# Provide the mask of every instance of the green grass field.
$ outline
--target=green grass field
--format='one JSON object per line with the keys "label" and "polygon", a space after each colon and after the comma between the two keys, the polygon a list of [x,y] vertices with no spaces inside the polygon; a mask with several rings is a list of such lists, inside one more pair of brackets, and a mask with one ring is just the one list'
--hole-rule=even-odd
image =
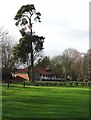
{"label": "green grass field", "polygon": [[40,86],[32,86],[24,88],[20,86],[16,87],[10,87],[8,90],[6,86],[3,86],[2,90],[3,92],[3,96],[2,98],[3,102],[2,107],[3,105],[2,113],[3,111],[3,118],[88,118],[89,116],[89,88],[87,87],[52,87],[44,86],[46,87]]}

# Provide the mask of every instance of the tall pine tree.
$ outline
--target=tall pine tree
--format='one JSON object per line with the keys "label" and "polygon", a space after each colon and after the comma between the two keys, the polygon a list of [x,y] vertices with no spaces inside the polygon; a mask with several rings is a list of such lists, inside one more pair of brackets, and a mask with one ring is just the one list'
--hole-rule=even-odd
{"label": "tall pine tree", "polygon": [[14,55],[15,59],[17,59],[23,62],[24,63],[26,63],[28,67],[28,72],[29,80],[33,80],[31,81],[34,82],[33,67],[34,69],[34,55],[35,53],[39,54],[41,50],[42,52],[43,48],[43,43],[45,38],[42,36],[34,35],[32,30],[33,22],[36,21],[41,22],[40,20],[40,16],[41,16],[40,12],[36,12],[35,6],[32,4],[28,4],[30,5],[25,5],[20,8],[17,13],[14,19],[16,20],[16,24],[15,22],[16,26],[20,27],[19,28],[19,30],[22,36],[22,38],[20,38],[19,43],[19,45],[18,43],[14,50]]}

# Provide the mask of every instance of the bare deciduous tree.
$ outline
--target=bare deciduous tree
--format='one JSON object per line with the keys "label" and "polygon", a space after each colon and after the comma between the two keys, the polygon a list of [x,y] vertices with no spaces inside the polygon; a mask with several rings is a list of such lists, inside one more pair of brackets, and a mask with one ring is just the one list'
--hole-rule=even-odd
{"label": "bare deciduous tree", "polygon": [[0,67],[2,67],[3,73],[7,71],[8,73],[11,72],[11,71],[13,68],[15,64],[15,62],[13,60],[13,56],[12,52],[13,54],[13,49],[16,44],[15,41],[14,37],[10,36],[8,31],[6,30],[2,27],[1,29],[0,27]]}

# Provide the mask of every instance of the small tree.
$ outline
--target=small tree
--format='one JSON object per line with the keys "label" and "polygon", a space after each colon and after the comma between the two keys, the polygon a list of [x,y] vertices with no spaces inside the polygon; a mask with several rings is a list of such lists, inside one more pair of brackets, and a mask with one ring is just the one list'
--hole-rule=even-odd
{"label": "small tree", "polygon": [[49,58],[49,56],[45,56],[43,59],[39,59],[36,65],[36,66],[43,67],[51,66],[50,56]]}
{"label": "small tree", "polygon": [[[34,81],[33,75],[34,59],[35,61],[34,54],[35,56],[37,52],[38,55],[40,52],[41,50],[42,52],[43,47],[43,43],[45,38],[42,36],[38,36],[33,34],[32,29],[33,22],[31,21],[36,21],[41,22],[40,20],[40,16],[41,16],[40,12],[36,12],[36,10],[33,4],[29,4],[31,5],[26,5],[21,7],[18,11],[14,19],[16,20],[16,26],[19,26],[20,28],[20,30],[19,30],[22,36],[22,37],[19,41],[19,45],[18,43],[16,48],[15,46],[14,53],[15,58],[21,60],[22,62],[27,64],[28,68],[28,73],[29,79],[30,81],[30,77],[31,75],[31,79],[33,83]],[[31,74],[30,75],[30,70],[31,70]]]}

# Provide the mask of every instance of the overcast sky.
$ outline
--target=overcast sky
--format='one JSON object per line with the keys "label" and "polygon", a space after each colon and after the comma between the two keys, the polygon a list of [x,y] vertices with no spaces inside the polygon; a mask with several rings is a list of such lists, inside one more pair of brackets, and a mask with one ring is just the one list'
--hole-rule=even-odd
{"label": "overcast sky", "polygon": [[8,32],[17,38],[17,41],[21,36],[19,32],[17,27],[15,25],[14,17],[22,5],[33,4],[35,5],[36,10],[42,14],[41,19],[42,22],[40,23],[35,23],[33,29],[36,33],[37,34],[41,36],[41,35],[45,37],[44,50],[45,54],[51,56],[57,55],[62,53],[65,49],[70,48],[74,48],[78,50],[80,52],[86,52],[89,48],[89,0],[1,0],[0,3],[0,26],[3,26],[10,31]]}

